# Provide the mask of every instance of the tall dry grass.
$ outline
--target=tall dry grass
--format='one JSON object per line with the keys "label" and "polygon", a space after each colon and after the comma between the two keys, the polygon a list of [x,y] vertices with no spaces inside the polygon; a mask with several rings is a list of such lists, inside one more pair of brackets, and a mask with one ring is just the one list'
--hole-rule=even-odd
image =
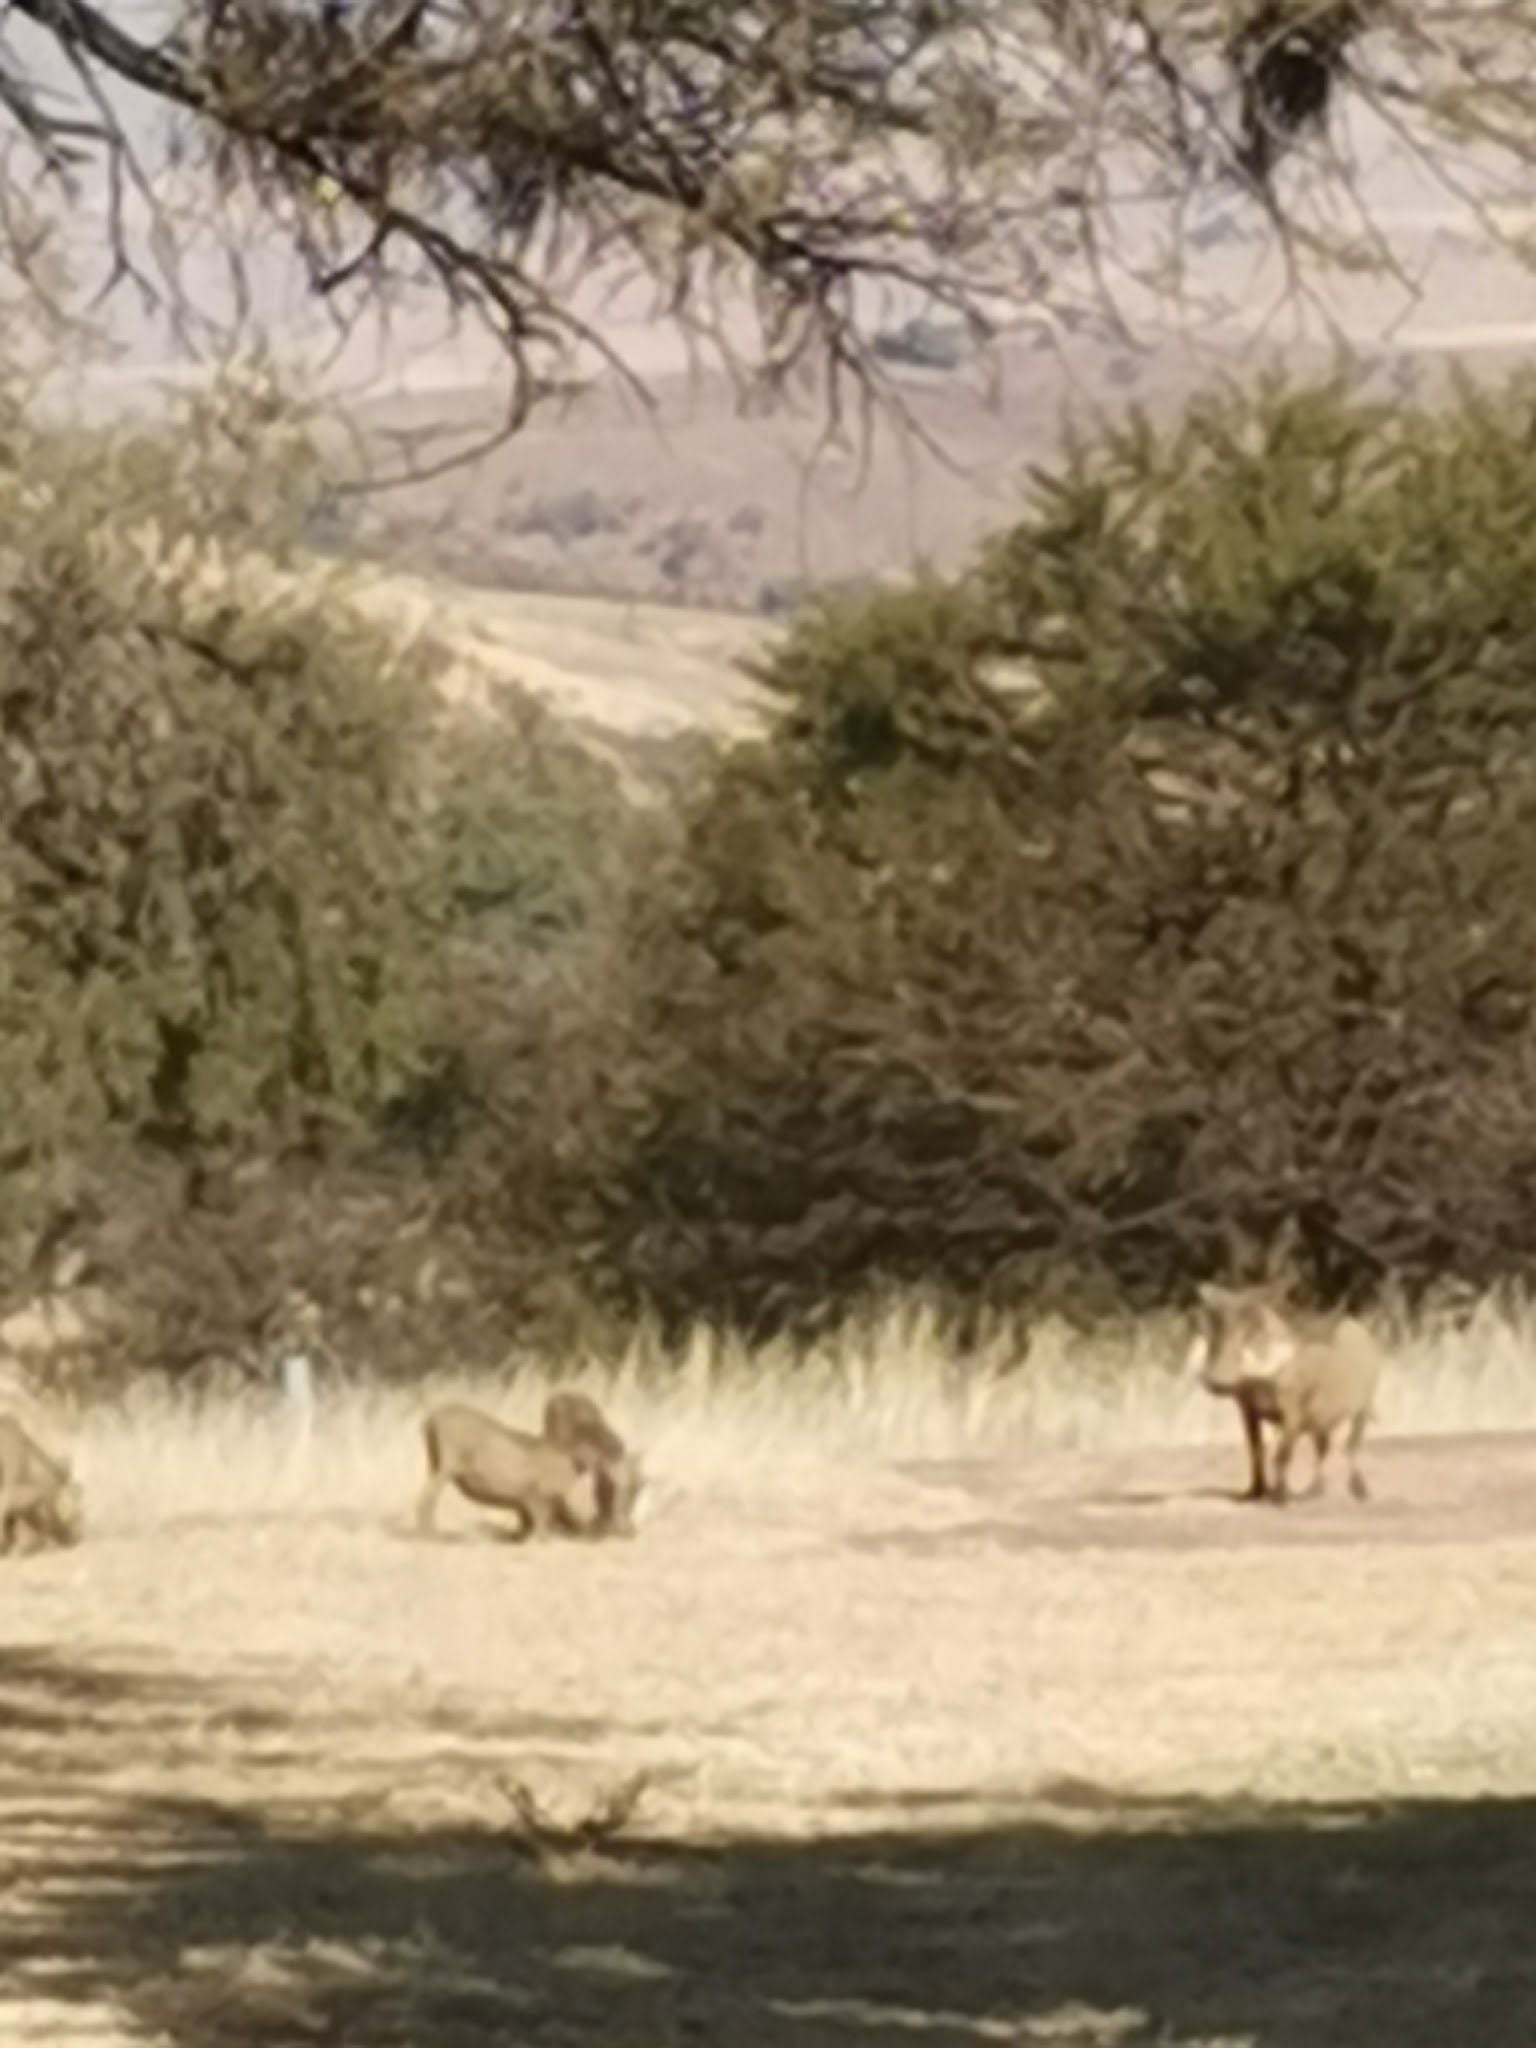
{"label": "tall dry grass", "polygon": [[[22,1406],[42,1438],[71,1448],[98,1517],[139,1522],[160,1511],[185,1515],[406,1513],[422,1475],[420,1417],[431,1402],[463,1398],[531,1428],[552,1385],[578,1385],[597,1396],[643,1455],[652,1478],[651,1513],[681,1493],[817,1488],[839,1469],[905,1458],[1121,1454],[1141,1448],[1231,1442],[1231,1410],[1205,1393],[1187,1367],[1188,1324],[1173,1314],[1086,1334],[1054,1322],[1036,1327],[1026,1348],[1002,1332],[961,1361],[942,1340],[932,1311],[906,1303],[844,1331],[803,1357],[773,1346],[756,1351],[700,1331],[678,1360],[639,1337],[616,1370],[599,1373],[578,1359],[511,1358],[499,1369],[435,1374],[411,1390],[333,1378],[319,1382],[312,1414],[271,1396],[203,1401],[149,1384],[70,1416],[37,1392],[0,1384],[0,1406]],[[1536,1304],[1490,1297],[1466,1317],[1384,1329],[1392,1352],[1377,1410],[1382,1435],[1526,1428],[1536,1419]]]}

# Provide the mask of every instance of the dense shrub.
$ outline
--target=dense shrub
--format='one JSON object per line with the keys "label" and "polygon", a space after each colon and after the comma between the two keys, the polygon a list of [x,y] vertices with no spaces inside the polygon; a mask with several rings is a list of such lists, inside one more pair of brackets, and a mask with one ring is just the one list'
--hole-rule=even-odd
{"label": "dense shrub", "polygon": [[804,1320],[889,1281],[921,1281],[972,1302],[988,1293],[1101,1304],[1162,1300],[1226,1260],[1231,1225],[1262,1235],[1289,1215],[1324,1291],[1366,1289],[1378,1278],[1530,1272],[1536,1248],[1536,387],[1527,382],[1429,414],[1359,403],[1339,384],[1208,400],[1165,435],[1137,421],[1036,479],[1024,516],[963,577],[825,607],[803,619],[766,671],[783,707],[771,737],[724,765],[602,979],[609,1020],[570,1054],[559,1143],[561,1200],[588,1267],[618,1301],[769,1326]]}
{"label": "dense shrub", "polygon": [[622,872],[632,822],[611,771],[564,734],[555,718],[532,698],[504,686],[486,709],[444,731],[437,742],[431,821],[432,858],[455,934],[493,951],[498,959],[546,952],[587,925]]}
{"label": "dense shrub", "polygon": [[0,1077],[8,1112],[0,1162],[0,1276],[19,1296],[80,1261],[116,1303],[127,1357],[175,1368],[253,1340],[292,1297],[308,1297],[362,1356],[396,1362],[429,1323],[440,1341],[485,1329],[478,1302],[508,1291],[467,1277],[470,1267],[517,1267],[502,1240],[475,1236],[476,1207],[447,1166],[474,1133],[491,1065],[512,1092],[530,972],[590,919],[619,842],[611,779],[514,692],[489,715],[455,723],[437,709],[433,651],[371,615],[345,569],[321,565],[299,545],[322,481],[301,414],[260,377],[232,380],[159,426],[85,433],[40,426],[18,381],[0,376]]}
{"label": "dense shrub", "polygon": [[14,1162],[36,1166],[119,1134],[182,1149],[213,1141],[287,1142],[376,1106],[407,1072],[421,1032],[432,921],[415,773],[426,701],[423,659],[385,634],[323,573],[287,581],[264,555],[230,569],[231,551],[262,537],[253,511],[283,488],[247,439],[230,461],[227,432],[199,433],[196,413],[175,435],[66,441],[15,415],[0,466],[0,989],[0,1059]]}
{"label": "dense shrub", "polygon": [[526,703],[485,726],[431,713],[430,654],[399,643],[290,546],[312,492],[302,435],[255,389],[200,406],[178,435],[48,436],[0,389],[0,831],[0,1073],[13,1106],[0,1173],[0,1252],[13,1270],[70,1237],[162,1363],[180,1367],[262,1337],[302,1297],[346,1356],[391,1372],[494,1351],[532,1332],[605,1336],[625,1317],[805,1329],[893,1286],[919,1286],[967,1318],[1022,1301],[1089,1311],[1172,1300],[1289,1217],[1320,1291],[1532,1274],[1536,1254],[1536,384],[1426,413],[1361,404],[1338,384],[1206,401],[1166,434],[1136,422],[1035,479],[1021,518],[958,577],[826,601],[802,617],[762,670],[780,708],[767,737],[725,756],[672,818],[629,814],[612,781]]}

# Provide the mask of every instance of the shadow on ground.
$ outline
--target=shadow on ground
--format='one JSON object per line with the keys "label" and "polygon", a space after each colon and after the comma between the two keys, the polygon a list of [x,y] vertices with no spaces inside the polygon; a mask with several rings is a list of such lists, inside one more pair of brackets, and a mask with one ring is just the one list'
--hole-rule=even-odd
{"label": "shadow on ground", "polygon": [[1045,1785],[1002,1821],[966,1789],[922,1791],[861,1829],[856,1791],[839,1804],[847,1830],[813,1842],[741,1838],[710,1848],[643,1839],[549,1863],[495,1822],[412,1828],[318,1804],[291,1823],[250,1803],[136,1796],[106,1762],[222,1710],[128,1673],[75,1670],[36,1651],[0,1654],[0,1736],[29,1741],[27,1771],[0,1771],[0,1818],[12,1875],[0,1914],[0,1985],[115,2008],[127,2032],[180,2048],[285,2048],[316,2039],[361,2048],[488,2048],[491,2043],[771,2048],[1050,2041],[1057,2048],[1445,2048],[1528,2048],[1536,2032],[1536,1802],[1236,1810],[1208,1802],[1133,1800],[1087,1783]]}
{"label": "shadow on ground", "polygon": [[1297,1494],[1286,1507],[1243,1499],[1247,1473],[1241,1458],[1206,1450],[1176,1449],[1077,1461],[1074,1484],[1042,1484],[1042,1473],[1017,1458],[908,1459],[893,1468],[905,1478],[967,1511],[947,1523],[863,1529],[844,1538],[850,1550],[929,1558],[985,1547],[1008,1552],[1077,1552],[1087,1548],[1144,1551],[1340,1547],[1387,1542],[1395,1546],[1463,1545],[1472,1541],[1536,1539],[1536,1431],[1372,1440],[1367,1450],[1372,1498],[1366,1505],[1348,1498],[1336,1471],[1319,1499]]}

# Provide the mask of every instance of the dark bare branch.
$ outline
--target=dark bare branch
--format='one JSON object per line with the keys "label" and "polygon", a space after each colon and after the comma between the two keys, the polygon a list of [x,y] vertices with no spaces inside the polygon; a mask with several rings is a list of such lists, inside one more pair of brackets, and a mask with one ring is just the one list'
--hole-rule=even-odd
{"label": "dark bare branch", "polygon": [[[1115,319],[1120,278],[1163,285],[1190,198],[1225,189],[1283,242],[1295,291],[1320,261],[1392,260],[1374,229],[1366,179],[1340,142],[1342,109],[1368,109],[1461,193],[1528,174],[1536,158],[1536,0],[1407,8],[1396,0],[360,0],[321,9],[310,0],[185,0],[163,39],[136,38],[97,0],[14,0],[0,23],[0,109],[43,165],[60,176],[99,156],[110,188],[111,282],[151,283],[127,252],[121,200],[127,188],[155,215],[156,195],[122,132],[117,88],[148,95],[180,124],[185,170],[254,197],[297,254],[320,298],[350,304],[424,283],[493,332],[515,370],[515,424],[561,363],[599,357],[622,369],[590,299],[614,275],[651,280],[658,314],[704,336],[750,387],[771,394],[807,365],[822,369],[830,396],[884,384],[868,335],[872,291],[949,310],[979,342],[1020,309],[1041,303]],[[52,36],[74,67],[79,103],[58,104],[38,87],[15,23]],[[1122,243],[1124,201],[1167,227],[1152,260]],[[1341,231],[1319,225],[1314,201],[1341,188],[1357,202]],[[175,298],[163,238],[157,280]]]}

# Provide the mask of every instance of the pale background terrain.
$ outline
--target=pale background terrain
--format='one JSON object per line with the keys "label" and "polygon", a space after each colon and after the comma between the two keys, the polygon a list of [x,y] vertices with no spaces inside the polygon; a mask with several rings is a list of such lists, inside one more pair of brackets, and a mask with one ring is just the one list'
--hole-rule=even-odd
{"label": "pale background terrain", "polygon": [[[567,367],[592,382],[568,408],[549,407],[482,463],[418,487],[388,490],[338,507],[338,539],[364,540],[410,568],[446,571],[500,588],[546,588],[778,611],[809,583],[860,578],[953,559],[1015,507],[1029,464],[1050,455],[1067,417],[1138,400],[1161,412],[1216,375],[1247,375],[1267,359],[1320,368],[1343,342],[1389,385],[1432,382],[1448,358],[1489,372],[1523,357],[1536,330],[1536,278],[1497,238],[1529,232],[1533,201],[1470,151],[1434,168],[1375,115],[1359,113],[1337,124],[1337,156],[1352,167],[1358,197],[1309,202],[1306,218],[1333,231],[1363,223],[1373,271],[1294,276],[1256,211],[1216,185],[1186,206],[1171,243],[1167,211],[1140,200],[1105,168],[1122,193],[1103,215],[1099,280],[1082,263],[1061,265],[1049,306],[999,308],[1003,339],[990,361],[958,354],[950,369],[889,365],[918,435],[901,433],[888,410],[872,446],[863,447],[856,416],[830,445],[818,396],[803,391],[769,416],[745,416],[718,356],[695,350],[658,313],[651,287],[572,258],[560,295],[652,393],[648,412],[590,354]],[[262,345],[306,371],[389,471],[484,441],[504,415],[507,382],[486,336],[453,326],[436,299],[401,290],[388,314],[341,327],[308,297],[296,262],[254,211],[210,199],[206,181],[174,164],[161,111],[123,88],[110,95],[130,135],[163,235],[152,243],[148,197],[128,192],[123,215],[128,245],[160,304],[121,288],[95,310],[100,345],[86,363],[58,359],[55,397],[92,415],[153,401],[166,382],[193,378],[222,354]],[[84,295],[110,274],[107,194],[89,174],[57,245]],[[893,338],[925,309],[900,293],[870,291],[860,305],[866,332]],[[6,27],[42,79],[67,93],[73,81],[54,47],[20,23]],[[165,0],[125,0],[114,12],[143,35],[167,21]],[[733,344],[751,350],[745,299],[721,313]],[[230,284],[230,252],[240,257],[242,295]],[[1162,283],[1177,258],[1177,295]]]}
{"label": "pale background terrain", "polygon": [[[985,1356],[961,1379],[917,1324],[872,1330],[793,1379],[699,1353],[669,1380],[638,1366],[601,1391],[652,1473],[634,1541],[510,1543],[462,1503],[447,1503],[436,1541],[411,1533],[425,1399],[468,1392],[514,1421],[535,1422],[546,1376],[436,1381],[417,1401],[328,1386],[310,1431],[275,1408],[155,1404],[37,1423],[73,1449],[92,1507],[85,1545],[8,1564],[0,1645],[0,2037],[21,2044],[451,2044],[1037,2042],[1080,2048],[1354,2048],[1354,2044],[1529,2043],[1536,2020],[1536,1969],[1524,1930],[1536,1892],[1529,1847],[1536,1779],[1536,1434],[1525,1430],[1535,1352],[1530,1328],[1487,1313],[1464,1332],[1399,1345],[1367,1463],[1377,1497],[1255,1510],[1230,1498],[1244,1471],[1235,1417],[1188,1385],[1171,1326],[1093,1364],[1059,1335],[1021,1368]],[[628,1825],[585,1848],[558,1839],[641,1771],[647,1783]],[[553,1826],[530,1833],[517,1817],[523,1787]]]}
{"label": "pale background terrain", "polygon": [[[1180,1331],[1144,1332],[1130,1356],[1087,1359],[1061,1346],[952,1373],[921,1326],[870,1331],[819,1373],[696,1361],[669,1383],[637,1370],[601,1392],[653,1471],[649,1510],[633,1543],[510,1545],[451,1507],[436,1543],[410,1535],[421,1407],[455,1383],[437,1376],[415,1402],[326,1387],[310,1436],[262,1408],[149,1406],[37,1420],[79,1462],[91,1518],[82,1548],[5,1564],[0,1676],[0,2042],[73,2048],[490,2048],[1056,2043],[1058,2048],[1527,2048],[1536,2035],[1536,1435],[1536,1331],[1489,1312],[1456,1337],[1399,1344],[1367,1462],[1378,1497],[1255,1511],[1228,1498],[1243,1474],[1236,1419],[1179,1378]],[[1524,356],[1536,293],[1438,193],[1388,163],[1377,185],[1409,284],[1354,282],[1299,319],[1277,311],[1274,271],[1232,222],[1207,221],[1209,306],[1139,310],[1136,336],[1014,336],[994,401],[958,370],[906,372],[902,389],[945,460],[885,430],[869,457],[823,448],[816,406],[744,420],[718,373],[693,376],[640,304],[608,311],[612,337],[657,381],[653,418],[603,384],[476,467],[343,514],[397,571],[372,597],[452,646],[451,692],[470,705],[496,676],[525,683],[610,757],[750,728],[759,705],[735,663],[802,584],[951,561],[1008,507],[1072,410],[1138,397],[1157,408],[1270,352],[1321,365],[1332,320],[1398,388],[1454,357],[1492,370]],[[444,420],[474,436],[496,419],[494,365],[417,307],[386,343],[355,336],[324,373],[379,447]],[[91,412],[138,402],[188,355],[122,300],[108,317],[120,356],[62,394]],[[574,1821],[638,1769],[650,1774],[634,1818],[612,1841],[570,1851],[520,1832],[510,1786]],[[312,353],[318,336],[280,259],[262,257],[249,335]],[[547,1372],[465,1384],[512,1420],[533,1420]],[[193,252],[186,277],[218,313],[218,262]],[[101,225],[85,207],[70,234],[87,268]]]}

